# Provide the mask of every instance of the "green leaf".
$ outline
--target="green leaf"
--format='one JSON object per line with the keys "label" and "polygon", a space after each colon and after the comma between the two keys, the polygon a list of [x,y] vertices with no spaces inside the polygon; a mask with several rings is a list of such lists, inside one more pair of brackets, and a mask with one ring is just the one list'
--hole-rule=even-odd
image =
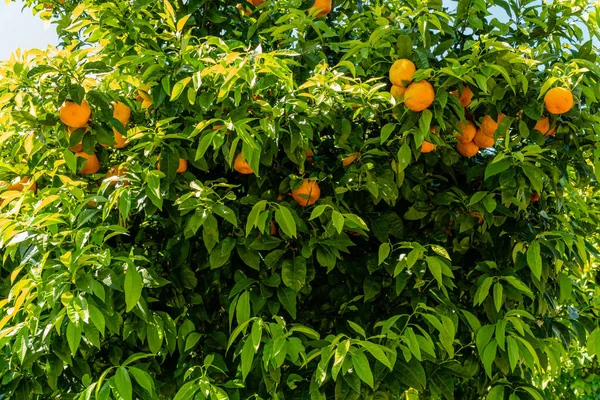
{"label": "green leaf", "polygon": [[312,220],[319,217],[328,207],[332,207],[329,205],[317,205],[312,211],[309,220]]}
{"label": "green leaf", "polygon": [[193,399],[195,394],[200,388],[199,384],[198,384],[197,380],[193,380],[193,381],[188,382],[182,386],[175,396],[173,400],[186,400]]}
{"label": "green leaf", "polygon": [[294,220],[293,216],[290,210],[286,207],[282,205],[279,205],[275,212],[275,219],[278,224],[284,232],[284,233],[290,237],[296,237],[296,224]]}
{"label": "green leaf", "polygon": [[356,373],[360,379],[372,388],[374,388],[374,380],[373,376],[372,371],[367,358],[363,352],[351,350],[350,355],[351,353],[352,364]]}
{"label": "green leaf", "polygon": [[486,191],[478,191],[480,192],[476,192],[471,198],[469,202],[468,206],[471,206],[478,203],[483,200],[483,198],[489,193]]}
{"label": "green leaf", "polygon": [[475,294],[474,299],[474,305],[478,305],[482,303],[486,299],[489,294],[489,291],[494,279],[493,277],[487,277],[478,288]]}
{"label": "green leaf", "polygon": [[352,321],[349,320],[347,321],[351,328],[359,334],[364,338],[367,338],[366,333],[363,328],[359,325]]}
{"label": "green leaf", "polygon": [[427,264],[430,271],[436,280],[438,284],[439,287],[443,286],[442,270],[442,266],[439,260],[435,257],[428,256],[426,259]]}
{"label": "green leaf", "polygon": [[151,376],[145,371],[135,367],[128,367],[128,370],[138,384],[148,393],[154,397],[154,382]]}
{"label": "green leaf", "polygon": [[484,179],[486,179],[486,180],[491,177],[507,170],[512,166],[512,162],[510,160],[506,159],[502,159],[502,160],[488,164],[485,170],[485,175]]}
{"label": "green leaf", "polygon": [[177,82],[173,87],[171,94],[171,100],[172,102],[178,99],[187,85],[191,80],[191,79],[192,78],[188,77]]}
{"label": "green leaf", "polygon": [[241,360],[242,378],[244,382],[249,373],[251,369],[254,357],[255,352],[252,341],[248,338],[245,342],[243,348],[242,347]]}
{"label": "green leaf", "polygon": [[383,144],[390,137],[397,125],[396,123],[389,123],[385,125],[384,125],[382,129],[381,128],[380,139],[380,143]]}
{"label": "green leaf", "polygon": [[518,345],[516,341],[512,336],[508,336],[507,339],[507,346],[509,362],[511,371],[514,371],[519,359],[519,352]]}
{"label": "green leaf", "polygon": [[291,260],[284,260],[282,265],[282,269],[281,276],[283,281],[286,286],[290,288],[296,292],[300,291],[306,283],[307,268],[306,267],[306,260],[302,257],[295,257],[293,261]]}
{"label": "green leaf", "polygon": [[494,303],[497,311],[499,312],[502,306],[503,302],[503,289],[502,284],[501,284],[497,282],[497,283],[494,284],[493,293]]}
{"label": "green leaf", "polygon": [[117,368],[114,378],[115,380],[115,385],[122,399],[127,400],[132,400],[132,385],[129,374],[126,368],[121,366]]}
{"label": "green leaf", "polygon": [[421,363],[416,358],[412,358],[409,362],[405,362],[402,358],[398,358],[394,367],[394,376],[400,381],[404,383],[408,386],[416,389],[420,391],[424,391],[427,383],[427,377],[424,369]]}
{"label": "green leaf", "polygon": [[541,257],[540,246],[538,242],[535,240],[531,242],[528,248],[526,257],[528,265],[534,277],[535,277],[539,280],[541,279],[542,269],[542,262]]}
{"label": "green leaf", "polygon": [[289,288],[285,287],[280,287],[277,291],[277,295],[279,300],[281,304],[288,312],[295,321],[296,317],[296,292]]}
{"label": "green leaf", "polygon": [[386,355],[383,349],[384,347],[380,345],[372,343],[368,341],[358,341],[358,344],[362,346],[376,359],[391,370],[394,368],[392,364]]}
{"label": "green leaf", "polygon": [[69,320],[67,326],[66,333],[68,345],[72,355],[75,355],[79,347],[79,342],[80,344],[82,330],[80,326],[76,326],[73,322]]}
{"label": "green leaf", "polygon": [[341,233],[344,227],[344,218],[343,214],[336,210],[333,210],[332,215],[332,222],[338,233]]}
{"label": "green leaf", "polygon": [[496,385],[489,391],[487,397],[486,395],[486,400],[503,400],[504,398],[504,392],[505,390],[503,385]]}
{"label": "green leaf", "polygon": [[381,283],[379,279],[375,277],[369,276],[363,282],[364,297],[364,301],[366,302],[376,297],[380,293],[381,289]]}
{"label": "green leaf", "polygon": [[391,248],[390,244],[386,242],[387,243],[383,243],[379,246],[378,257],[378,265],[381,265],[389,255],[390,254]]}
{"label": "green leaf", "polygon": [[218,215],[236,227],[238,226],[238,223],[237,218],[234,212],[229,208],[228,207],[221,204],[217,204],[212,207],[212,211],[213,213]]}
{"label": "green leaf", "polygon": [[410,164],[412,152],[411,153],[410,147],[406,141],[405,141],[401,147],[398,152],[397,159],[398,157],[397,171],[398,173],[402,171]]}
{"label": "green leaf", "polygon": [[126,304],[126,311],[129,312],[135,307],[139,300],[141,296],[143,285],[142,278],[135,265],[131,264],[127,264],[127,269],[125,275],[124,288]]}
{"label": "green leaf", "polygon": [[491,368],[494,361],[496,357],[497,343],[495,339],[487,345],[482,355],[482,363],[486,372],[487,376],[491,378],[492,376]]}
{"label": "green leaf", "polygon": [[238,324],[242,324],[250,318],[251,309],[250,308],[250,294],[248,291],[244,291],[239,297],[237,302],[236,309],[236,319]]}
{"label": "green leaf", "polygon": [[246,237],[249,235],[253,228],[257,225],[259,216],[262,211],[264,211],[267,204],[267,200],[261,200],[254,205],[250,213],[249,213],[246,225]]}
{"label": "green leaf", "polygon": [[92,304],[88,304],[88,310],[90,317],[91,320],[94,325],[102,335],[104,335],[105,325],[105,318],[101,311],[95,306]]}

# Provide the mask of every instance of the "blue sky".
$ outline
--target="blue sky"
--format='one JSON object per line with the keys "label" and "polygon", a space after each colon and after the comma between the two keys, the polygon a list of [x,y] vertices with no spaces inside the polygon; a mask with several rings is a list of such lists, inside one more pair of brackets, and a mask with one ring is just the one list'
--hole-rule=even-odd
{"label": "blue sky", "polygon": [[50,24],[47,29],[44,22],[37,17],[33,16],[31,11],[27,8],[22,11],[23,5],[21,2],[11,3],[6,7],[4,1],[0,0],[0,60],[6,59],[19,47],[23,49],[36,48],[45,48],[48,44],[57,45],[58,39],[54,27]]}

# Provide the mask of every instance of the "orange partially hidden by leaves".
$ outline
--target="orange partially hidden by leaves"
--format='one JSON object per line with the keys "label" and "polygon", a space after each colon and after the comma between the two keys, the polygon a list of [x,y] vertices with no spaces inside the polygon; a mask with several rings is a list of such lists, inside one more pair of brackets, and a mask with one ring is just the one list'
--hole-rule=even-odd
{"label": "orange partially hidden by leaves", "polygon": [[360,155],[360,153],[356,152],[355,152],[343,159],[342,163],[343,167],[346,167],[352,164]]}
{"label": "orange partially hidden by leaves", "polygon": [[462,155],[466,157],[471,157],[475,156],[478,152],[479,148],[476,144],[472,142],[462,143],[458,142],[456,146],[457,147],[457,151]]}
{"label": "orange partially hidden by leaves", "polygon": [[465,86],[462,91],[462,92],[459,97],[459,93],[457,90],[450,92],[453,95],[459,99],[460,104],[464,107],[468,107],[472,101],[473,93],[469,87]]}
{"label": "orange partially hidden by leaves", "polygon": [[130,118],[131,114],[131,110],[128,106],[121,102],[114,102],[112,103],[113,107],[113,117],[118,120],[124,125],[122,126],[126,126]]}
{"label": "orange partially hidden by leaves", "polygon": [[486,135],[482,133],[481,129],[478,129],[476,134],[474,138],[473,139],[473,143],[474,143],[481,149],[492,147],[494,146],[495,142],[494,138]]}
{"label": "orange partially hidden by leaves", "polygon": [[91,109],[89,105],[84,99],[80,105],[71,101],[66,101],[61,107],[59,113],[60,120],[69,127],[74,128],[82,128],[86,126],[90,118],[91,114]]}
{"label": "orange partially hidden by leaves", "polygon": [[78,157],[84,158],[87,160],[79,171],[80,174],[85,175],[89,175],[97,173],[100,168],[100,164],[98,159],[95,154],[89,154],[83,151],[74,154]]}
{"label": "orange partially hidden by leaves", "polygon": [[545,106],[549,113],[554,114],[562,114],[568,112],[573,106],[573,97],[572,93],[567,88],[556,87],[551,89],[545,94],[544,99]]}
{"label": "orange partially hidden by leaves", "polygon": [[[9,186],[8,190],[17,191],[23,191],[25,187],[29,182],[29,178],[27,176],[23,176],[25,177],[16,178],[12,181],[10,186]],[[35,192],[37,188],[36,183],[34,182],[33,181],[29,187],[29,189]]]}
{"label": "orange partially hidden by leaves", "polygon": [[434,150],[435,150],[435,145],[432,143],[424,140],[422,143],[421,148],[421,153],[428,153]]}
{"label": "orange partially hidden by leaves", "polygon": [[[125,173],[128,169],[125,167],[116,165],[109,168],[109,169],[106,175],[107,178],[117,177],[121,177],[125,176]],[[117,181],[118,180],[111,180],[110,185],[116,185]],[[125,180],[123,182],[124,185],[129,185],[129,181]]]}
{"label": "orange partially hidden by leaves", "polygon": [[292,191],[292,196],[297,203],[302,207],[306,207],[311,205],[315,203],[320,197],[320,189],[317,182],[313,180],[310,180],[305,178],[301,186],[297,189]]}
{"label": "orange partially hidden by leaves", "polygon": [[128,143],[127,142],[127,138],[120,133],[120,132],[113,128],[114,136],[115,143],[113,147],[118,149],[126,147]]}
{"label": "orange partially hidden by leaves", "polygon": [[241,174],[242,174],[246,175],[254,173],[250,166],[247,162],[243,157],[241,151],[237,156],[234,162],[234,170],[235,170]]}
{"label": "orange partially hidden by leaves", "polygon": [[433,86],[428,81],[422,80],[422,81],[410,84],[404,93],[404,103],[406,107],[415,112],[419,112],[428,108],[433,102],[435,98],[435,92]]}
{"label": "orange partially hidden by leaves", "polygon": [[553,136],[556,132],[556,127],[554,127],[550,128],[550,122],[548,117],[544,117],[542,118],[536,122],[536,124],[533,129],[538,131],[547,137],[548,136]]}
{"label": "orange partially hidden by leaves", "polygon": [[279,201],[283,200],[283,195],[281,194],[279,194],[277,198],[277,201]]}
{"label": "orange partially hidden by leaves", "polygon": [[266,0],[246,0],[254,6],[256,7],[263,3]]}
{"label": "orange partially hidden by leaves", "polygon": [[[69,148],[71,151],[76,152],[74,153],[81,152],[83,149],[82,143],[80,140],[80,142],[76,144]],[[69,134],[71,134],[78,129],[82,129],[80,128],[76,128],[68,127]],[[87,126],[85,126],[86,130],[86,132],[89,130]],[[70,140],[70,135],[69,138]]]}
{"label": "orange partially hidden by leaves", "polygon": [[482,216],[478,211],[472,211],[471,213],[470,211],[470,216],[474,217],[478,219],[478,224],[481,225],[484,221],[483,217]]}
{"label": "orange partially hidden by leaves", "polygon": [[392,85],[391,89],[390,90],[391,95],[397,100],[401,99],[403,96],[406,90],[406,88],[402,86]]}
{"label": "orange partially hidden by leaves", "polygon": [[312,149],[308,148],[306,148],[305,151],[306,156],[306,160],[310,163],[313,163],[314,160],[313,160],[312,156],[314,156],[314,153]]}
{"label": "orange partially hidden by leaves", "polygon": [[412,75],[416,72],[416,68],[415,64],[411,61],[407,59],[399,59],[393,63],[390,69],[389,74],[389,78],[394,86],[406,87],[412,80]]}
{"label": "orange partially hidden by leaves", "polygon": [[[176,171],[176,173],[182,173],[186,171],[187,169],[187,160],[183,159],[184,158],[179,158],[179,163],[178,168]],[[160,170],[161,170],[160,166],[160,162],[158,162],[157,165],[157,169]],[[160,155],[159,153],[158,160],[160,160]]]}
{"label": "orange partially hidden by leaves", "polygon": [[311,13],[315,12],[315,10],[319,11],[316,15],[317,19],[325,16],[332,11],[332,4],[331,0],[315,0],[313,6],[311,7],[309,12]]}
{"label": "orange partially hidden by leaves", "polygon": [[506,117],[506,115],[501,113],[499,115],[498,113],[497,121],[494,121],[494,120],[491,116],[487,115],[482,119],[481,127],[481,131],[486,135],[492,137],[494,137],[494,135],[498,127],[498,125],[501,121],[502,119]]}
{"label": "orange partially hidden by leaves", "polygon": [[537,192],[533,192],[531,196],[531,203],[536,203],[540,201],[540,197],[538,193]]}
{"label": "orange partially hidden by leaves", "polygon": [[[235,5],[237,6],[236,7],[239,11],[244,13],[244,15],[248,15],[247,16],[252,14],[252,12],[250,9],[243,5],[239,3]],[[250,2],[252,1],[248,0],[248,2]]]}
{"label": "orange partially hidden by leaves", "polygon": [[460,122],[460,134],[456,136],[457,140],[461,143],[466,143],[471,142],[474,138],[476,134],[477,130],[474,124],[470,121]]}

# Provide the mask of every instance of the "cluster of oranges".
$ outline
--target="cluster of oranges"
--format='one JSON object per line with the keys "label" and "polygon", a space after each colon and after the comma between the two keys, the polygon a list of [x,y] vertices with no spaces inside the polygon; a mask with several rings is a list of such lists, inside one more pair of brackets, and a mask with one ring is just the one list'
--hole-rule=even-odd
{"label": "cluster of oranges", "polygon": [[390,92],[397,100],[402,101],[407,108],[413,111],[418,112],[425,110],[432,104],[435,98],[435,92],[433,87],[428,81],[424,80],[417,82],[412,82],[414,73],[416,72],[416,67],[414,63],[407,59],[401,59],[394,62],[389,71],[389,78],[392,84]]}

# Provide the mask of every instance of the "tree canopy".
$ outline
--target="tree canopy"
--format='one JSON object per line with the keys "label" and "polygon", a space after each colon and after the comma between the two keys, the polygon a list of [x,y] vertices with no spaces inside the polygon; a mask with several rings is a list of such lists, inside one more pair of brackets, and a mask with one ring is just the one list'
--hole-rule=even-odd
{"label": "tree canopy", "polygon": [[586,1],[466,0],[445,4],[440,1],[250,0],[229,1],[135,0],[125,2],[25,0],[35,13],[56,25],[61,42],[57,48],[19,51],[0,65],[0,305],[0,399],[375,399],[500,399],[591,398],[598,392],[597,358],[600,354],[597,276],[600,156],[600,69],[597,65],[598,8]]}

